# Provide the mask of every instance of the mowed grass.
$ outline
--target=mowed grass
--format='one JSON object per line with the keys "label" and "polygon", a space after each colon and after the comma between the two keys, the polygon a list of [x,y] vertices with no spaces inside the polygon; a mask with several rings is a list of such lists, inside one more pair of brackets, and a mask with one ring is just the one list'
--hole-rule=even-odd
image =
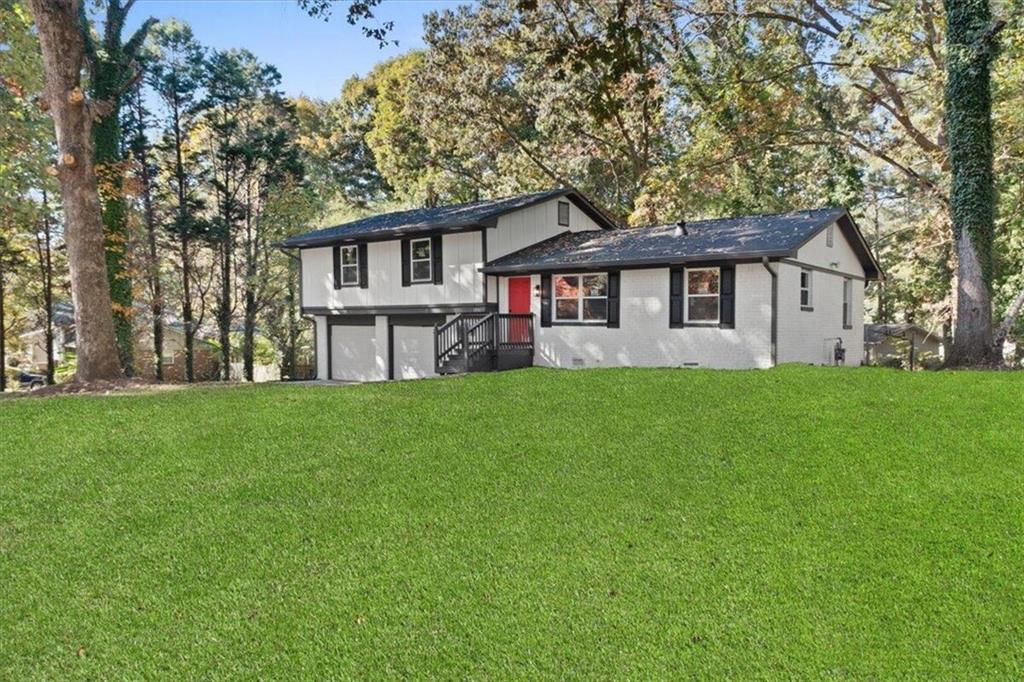
{"label": "mowed grass", "polygon": [[893,677],[1000,678],[1024,675],[1024,375],[1011,373],[901,373],[885,370],[784,367],[769,371],[638,370],[522,371],[443,380],[343,387],[280,386],[202,388],[135,396],[29,399],[0,401],[0,678],[448,678]]}

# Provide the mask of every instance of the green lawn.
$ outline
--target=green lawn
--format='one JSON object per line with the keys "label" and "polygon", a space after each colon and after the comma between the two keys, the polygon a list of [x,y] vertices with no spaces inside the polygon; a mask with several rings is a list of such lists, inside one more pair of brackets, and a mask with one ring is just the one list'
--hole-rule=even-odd
{"label": "green lawn", "polygon": [[563,372],[539,369],[445,380],[344,387],[277,386],[194,389],[134,396],[0,400],[0,678],[319,677],[739,677],[1007,677],[1024,675],[1024,375],[1012,373],[900,373],[883,370],[785,367],[769,371],[600,370]]}

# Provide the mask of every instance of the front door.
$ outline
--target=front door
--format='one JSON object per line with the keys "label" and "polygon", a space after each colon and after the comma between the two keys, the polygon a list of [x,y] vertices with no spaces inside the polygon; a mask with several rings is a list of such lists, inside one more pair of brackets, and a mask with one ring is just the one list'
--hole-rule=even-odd
{"label": "front door", "polygon": [[[531,277],[513,277],[508,280],[508,313],[513,314],[529,314],[531,310]],[[529,337],[529,319],[513,319],[509,323],[509,340],[514,343],[527,341]]]}

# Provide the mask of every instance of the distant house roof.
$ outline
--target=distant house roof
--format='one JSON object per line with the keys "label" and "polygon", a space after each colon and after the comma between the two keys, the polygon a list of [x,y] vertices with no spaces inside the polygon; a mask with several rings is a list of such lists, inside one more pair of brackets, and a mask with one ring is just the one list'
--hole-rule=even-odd
{"label": "distant house roof", "polygon": [[567,232],[492,261],[483,268],[483,272],[493,274],[553,270],[567,267],[590,268],[637,266],[709,261],[791,257],[804,244],[822,229],[837,221],[861,261],[868,279],[878,279],[881,270],[845,208],[838,207],[773,214],[687,222],[683,230],[676,224],[637,228],[624,228],[598,232]]}
{"label": "distant house roof", "polygon": [[444,232],[455,232],[495,226],[497,218],[505,214],[554,199],[563,197],[573,202],[599,225],[603,227],[614,227],[614,222],[577,191],[562,188],[540,192],[460,204],[415,209],[382,214],[290,237],[282,241],[279,245],[286,248],[299,248],[332,245],[346,242],[391,239],[408,236]]}
{"label": "distant house roof", "polygon": [[938,335],[925,328],[913,323],[888,323],[884,324],[864,324],[864,341],[868,344],[876,344],[881,342],[888,337],[905,337],[907,333],[913,331],[925,336],[938,338]]}

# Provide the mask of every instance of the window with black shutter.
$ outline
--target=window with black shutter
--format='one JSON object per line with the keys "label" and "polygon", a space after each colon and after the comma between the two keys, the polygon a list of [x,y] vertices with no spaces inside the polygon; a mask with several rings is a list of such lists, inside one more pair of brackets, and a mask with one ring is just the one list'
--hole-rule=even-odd
{"label": "window with black shutter", "polygon": [[719,300],[720,305],[719,320],[719,327],[724,328],[731,329],[735,327],[735,268],[732,266],[724,266],[720,269]]}
{"label": "window with black shutter", "polygon": [[683,268],[671,268],[670,274],[669,310],[670,324],[670,328],[680,328],[684,326],[684,316],[683,312],[684,302],[683,278],[684,272]]}

